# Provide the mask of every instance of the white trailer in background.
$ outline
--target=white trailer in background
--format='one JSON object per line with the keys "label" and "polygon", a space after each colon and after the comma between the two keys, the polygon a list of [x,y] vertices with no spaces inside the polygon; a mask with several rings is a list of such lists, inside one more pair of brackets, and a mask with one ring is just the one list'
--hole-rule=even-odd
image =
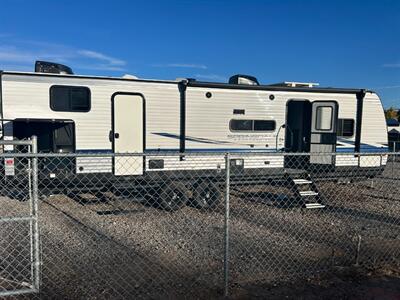
{"label": "white trailer in background", "polygon": [[[310,174],[317,168],[323,177],[336,178],[351,168],[358,169],[357,176],[371,177],[381,172],[386,164],[387,132],[383,109],[378,95],[372,91],[361,89],[322,88],[310,83],[287,82],[269,85],[259,85],[254,77],[242,75],[232,76],[229,83],[200,82],[190,79],[168,80],[150,80],[131,78],[97,77],[73,75],[69,68],[61,65],[37,61],[35,73],[4,71],[0,73],[0,101],[3,139],[23,139],[34,135],[38,136],[39,151],[59,153],[105,153],[104,157],[91,158],[77,157],[59,168],[44,168],[41,176],[48,184],[62,180],[81,182],[84,178],[104,176],[109,181],[131,177],[137,180],[155,180],[156,176],[189,177],[217,178],[225,167],[224,156],[210,155],[206,158],[187,154],[191,152],[230,152],[236,178],[244,181],[256,175],[271,178],[283,177],[291,170],[303,170]],[[144,157],[112,157],[112,153],[141,153]],[[310,154],[296,157],[286,154],[299,152]],[[373,156],[358,155],[358,153],[372,152],[377,154]],[[180,155],[167,155],[178,151]]]}
{"label": "white trailer in background", "polygon": [[398,120],[396,119],[388,119],[387,121],[388,141],[389,151],[393,152],[394,151],[399,151],[400,147],[400,124]]}

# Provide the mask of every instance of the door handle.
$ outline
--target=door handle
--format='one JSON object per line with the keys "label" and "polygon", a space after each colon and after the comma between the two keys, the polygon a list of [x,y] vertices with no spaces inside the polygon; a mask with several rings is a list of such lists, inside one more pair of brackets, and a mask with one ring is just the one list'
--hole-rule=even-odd
{"label": "door handle", "polygon": [[119,137],[119,133],[113,133],[112,129],[111,131],[110,129],[109,136],[109,141],[112,142],[113,142],[114,139],[118,139]]}

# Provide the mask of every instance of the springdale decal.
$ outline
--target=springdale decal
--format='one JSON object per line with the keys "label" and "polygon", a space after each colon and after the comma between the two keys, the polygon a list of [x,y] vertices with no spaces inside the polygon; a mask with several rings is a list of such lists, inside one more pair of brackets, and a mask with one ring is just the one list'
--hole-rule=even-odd
{"label": "springdale decal", "polygon": [[265,141],[269,139],[277,137],[272,133],[260,134],[256,134],[252,133],[250,134],[231,134],[227,135],[227,138],[234,141]]}

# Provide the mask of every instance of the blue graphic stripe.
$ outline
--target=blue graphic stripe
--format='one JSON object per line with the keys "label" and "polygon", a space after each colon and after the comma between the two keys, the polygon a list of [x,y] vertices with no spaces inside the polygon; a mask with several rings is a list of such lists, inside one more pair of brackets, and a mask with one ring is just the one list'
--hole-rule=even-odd
{"label": "blue graphic stripe", "polygon": [[94,153],[99,153],[110,154],[114,152],[110,149],[78,149],[74,152],[78,153],[82,153],[84,154],[91,153],[89,154]]}
{"label": "blue graphic stripe", "polygon": [[[199,152],[197,153],[205,152],[226,153],[224,152],[239,153],[268,153],[274,153],[278,152],[276,148],[262,149],[236,148],[191,148],[184,151],[188,153]],[[361,151],[359,152],[374,153],[372,152],[383,153],[388,152],[388,147],[384,146],[379,147],[370,145],[366,145],[361,147]],[[76,150],[76,153],[100,153],[109,154],[113,153],[111,149],[82,149],[80,150]],[[162,149],[156,148],[154,149],[146,149],[144,153],[151,153],[158,152],[156,153],[173,152],[178,152],[180,148],[170,148]],[[354,152],[354,147],[342,147],[338,146],[335,152],[342,153],[350,153]]]}

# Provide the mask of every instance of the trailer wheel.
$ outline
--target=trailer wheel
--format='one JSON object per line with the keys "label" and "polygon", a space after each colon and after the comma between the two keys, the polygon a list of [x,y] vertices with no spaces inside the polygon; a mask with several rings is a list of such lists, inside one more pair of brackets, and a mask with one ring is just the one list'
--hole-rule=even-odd
{"label": "trailer wheel", "polygon": [[164,210],[169,211],[175,211],[183,207],[188,201],[187,193],[187,189],[184,184],[171,182],[162,186],[160,192],[158,199],[158,203],[160,207]]}
{"label": "trailer wheel", "polygon": [[204,209],[211,208],[215,208],[219,203],[221,199],[221,192],[218,185],[210,181],[201,181],[194,186],[193,195],[193,205],[198,208]]}

